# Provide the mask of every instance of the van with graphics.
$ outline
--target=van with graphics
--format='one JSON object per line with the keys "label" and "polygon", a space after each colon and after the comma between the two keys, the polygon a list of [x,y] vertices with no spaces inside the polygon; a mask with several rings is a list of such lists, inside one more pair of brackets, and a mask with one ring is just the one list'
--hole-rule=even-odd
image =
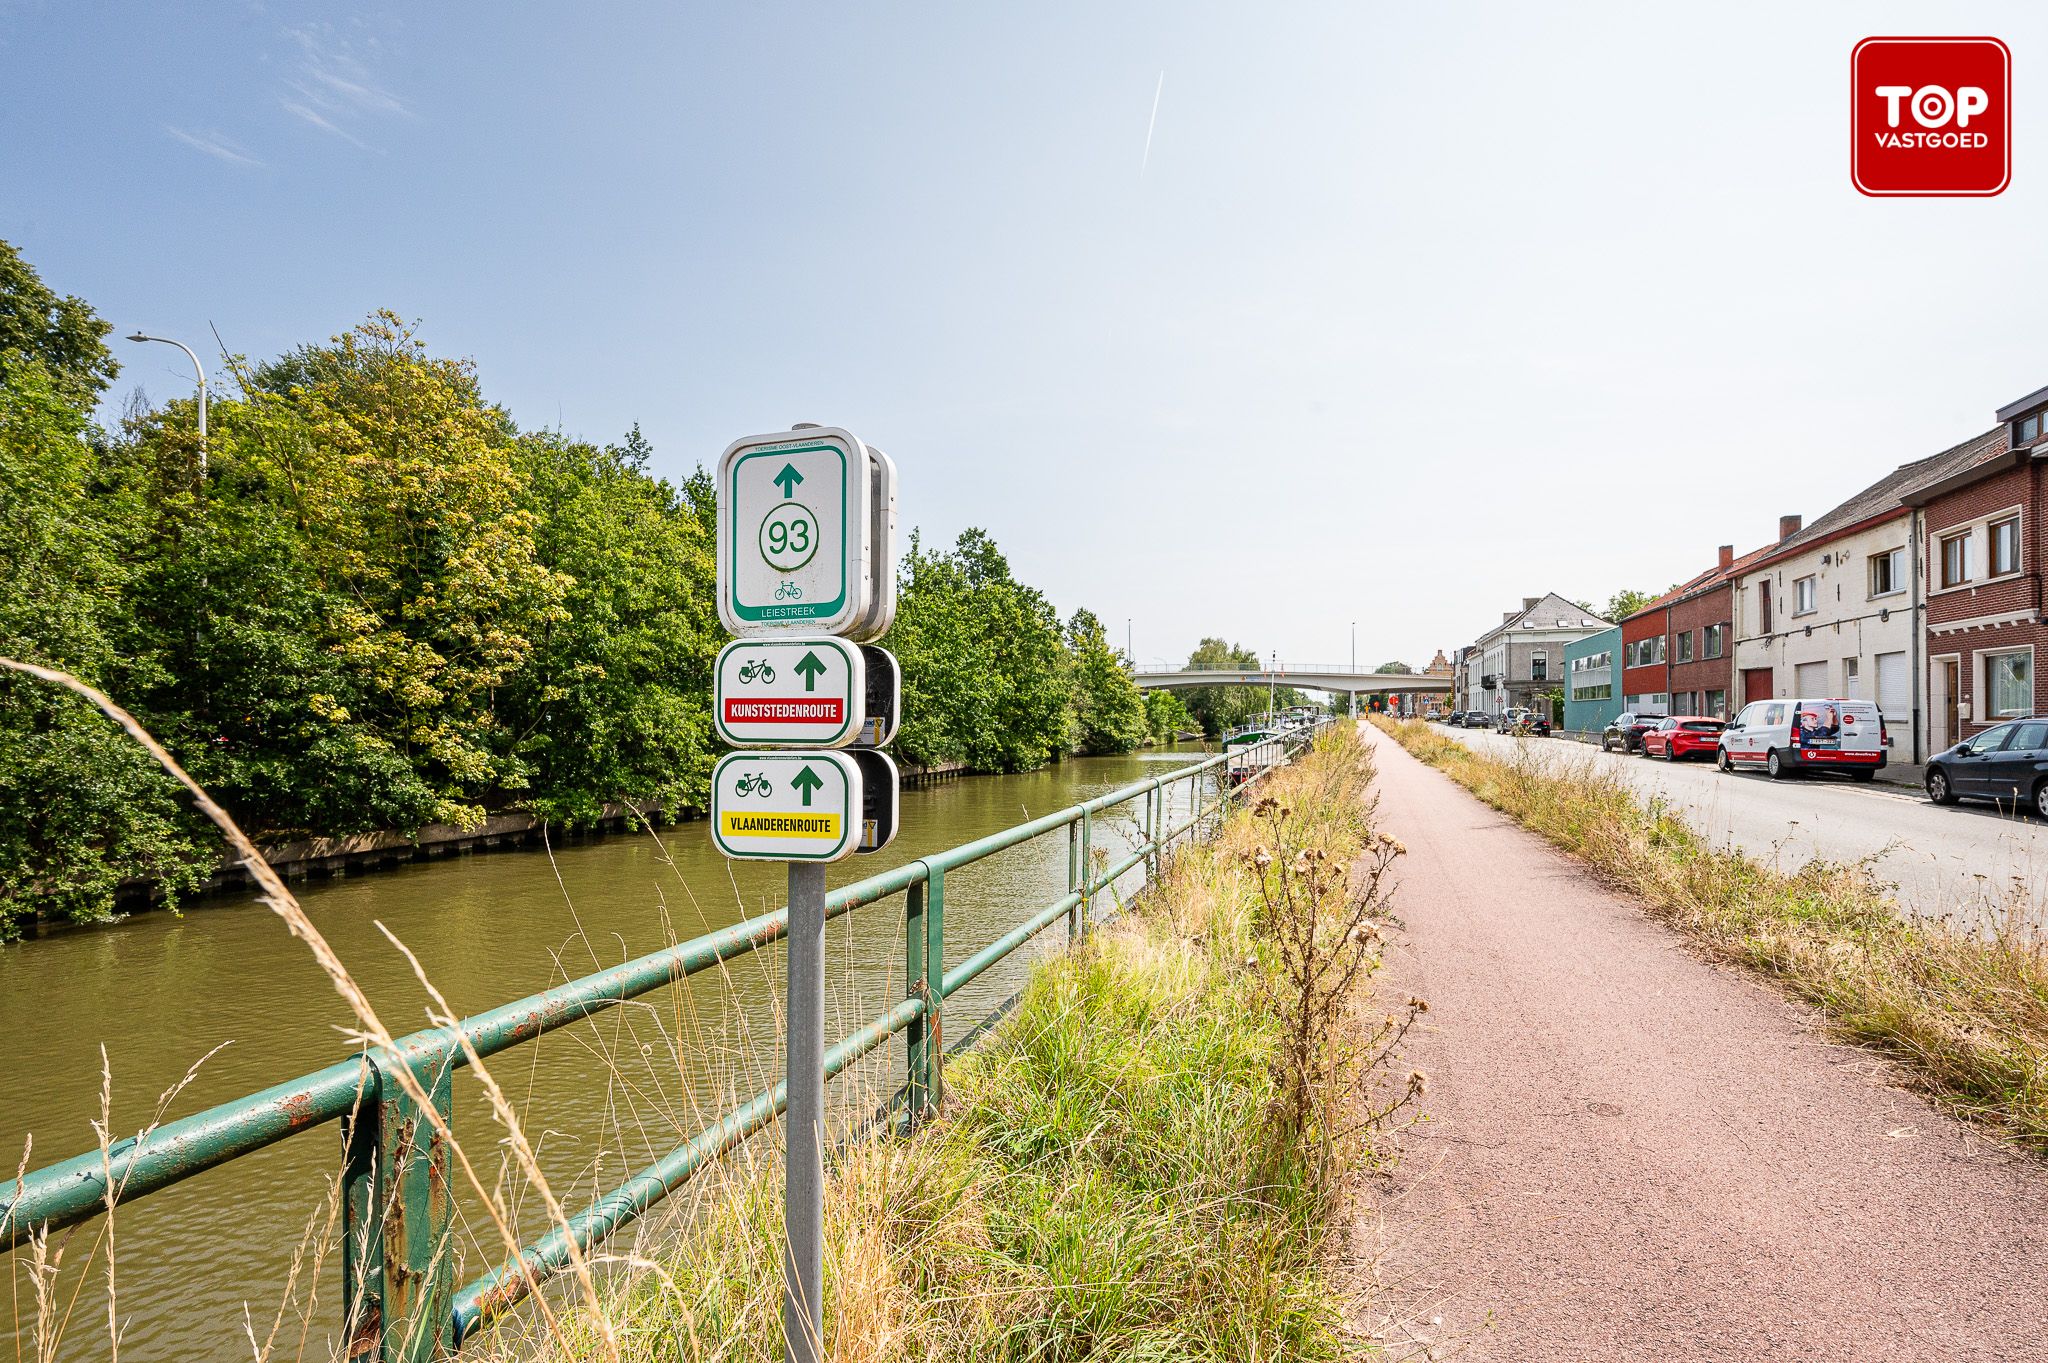
{"label": "van with graphics", "polygon": [[1776,780],[1803,769],[1843,772],[1860,781],[1869,781],[1887,764],[1886,737],[1879,709],[1872,701],[1841,698],[1757,700],[1744,708],[1721,735],[1719,763],[1721,771],[1762,770]]}

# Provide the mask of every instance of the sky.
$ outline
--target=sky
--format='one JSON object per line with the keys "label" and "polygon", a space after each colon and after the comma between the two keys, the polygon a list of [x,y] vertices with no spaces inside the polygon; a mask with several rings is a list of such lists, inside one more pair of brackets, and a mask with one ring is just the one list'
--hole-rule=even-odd
{"label": "sky", "polygon": [[[112,4],[0,0],[0,229],[58,290],[87,297],[112,323],[261,358],[344,330],[379,307],[415,320],[436,352],[467,356],[519,424],[614,440],[638,422],[664,475],[681,478],[739,436],[811,421],[845,426],[897,460],[902,524],[937,542],[979,525],[1063,614],[1086,605],[1144,660],[1180,658],[1209,634],[1303,663],[1361,661],[1427,663],[1546,590],[1599,604],[1620,587],[1657,590],[1773,538],[1782,512],[1814,517],[1891,469],[1988,429],[1995,408],[2048,382],[2048,74],[2048,6],[1250,3],[816,4]],[[2000,36],[2014,52],[2013,184],[1995,199],[1867,199],[1849,180],[1849,52],[1863,36],[1936,32]],[[116,345],[126,365],[111,400],[189,392],[189,365],[170,347]]]}

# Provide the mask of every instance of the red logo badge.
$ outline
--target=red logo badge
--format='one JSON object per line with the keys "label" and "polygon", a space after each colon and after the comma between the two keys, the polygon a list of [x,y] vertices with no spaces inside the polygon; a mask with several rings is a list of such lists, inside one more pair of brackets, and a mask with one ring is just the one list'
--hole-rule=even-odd
{"label": "red logo badge", "polygon": [[2010,53],[2003,42],[1994,38],[1920,38],[1874,37],[1859,42],[1852,53],[1852,176],[1857,189],[1870,196],[1992,196],[2004,191],[2010,181]]}

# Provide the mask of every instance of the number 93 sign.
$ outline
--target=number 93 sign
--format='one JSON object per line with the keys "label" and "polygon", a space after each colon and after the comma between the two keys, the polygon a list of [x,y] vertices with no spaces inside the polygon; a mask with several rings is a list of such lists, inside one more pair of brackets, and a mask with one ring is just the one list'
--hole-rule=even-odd
{"label": "number 93 sign", "polygon": [[872,602],[873,456],[860,441],[841,428],[815,427],[741,439],[728,448],[720,462],[718,542],[721,619],[733,633],[744,636],[798,629],[810,633],[845,634],[862,622]]}

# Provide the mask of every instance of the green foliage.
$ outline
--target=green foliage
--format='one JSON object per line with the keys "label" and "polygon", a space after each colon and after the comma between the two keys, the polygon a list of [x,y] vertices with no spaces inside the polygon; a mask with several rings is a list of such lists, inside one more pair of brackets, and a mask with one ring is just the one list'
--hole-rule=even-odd
{"label": "green foliage", "polygon": [[1144,702],[1135,685],[1125,659],[1109,645],[1101,622],[1091,611],[1077,609],[1067,626],[1067,641],[1070,652],[1070,730],[1077,751],[1090,755],[1126,753],[1143,743],[1149,731]]}
{"label": "green foliage", "polygon": [[[26,904],[82,920],[107,916],[118,884],[129,878],[153,879],[170,898],[196,887],[211,844],[180,806],[174,787],[143,752],[83,702],[18,673],[0,674],[0,939]],[[122,508],[93,499],[94,453],[85,443],[86,419],[37,360],[13,365],[0,388],[0,654],[72,671],[90,681],[105,682],[116,655],[108,627],[130,574],[122,556]]]}
{"label": "green foliage", "polygon": [[1029,769],[1067,751],[1070,743],[1068,667],[1059,620],[1041,593],[1016,581],[1005,558],[985,531],[969,528],[950,551],[926,551],[915,533],[899,571],[898,621],[883,643],[897,655],[903,670],[903,723],[896,748],[907,760],[924,766],[960,760],[976,772],[1011,772]]}
{"label": "green foliage", "polygon": [[90,408],[119,370],[103,340],[113,329],[86,303],[77,297],[61,296],[50,290],[15,247],[0,239],[0,382],[10,382],[19,369],[32,362],[41,365],[47,386],[65,402],[81,409]]}
{"label": "green foliage", "polygon": [[1170,743],[1181,733],[1193,731],[1197,726],[1197,722],[1178,692],[1161,689],[1144,693],[1145,719],[1150,736],[1155,743]]}
{"label": "green foliage", "polygon": [[1623,588],[1616,591],[1610,598],[1604,610],[1597,613],[1610,622],[1617,622],[1641,609],[1655,600],[1658,594]]}
{"label": "green foliage", "polygon": [[1385,674],[1414,675],[1416,670],[1407,663],[1399,661],[1393,661],[1380,664],[1375,670],[1376,673]]}
{"label": "green foliage", "polygon": [[[1212,738],[1267,710],[1268,698],[1266,688],[1250,686],[1193,687],[1185,692],[1185,705],[1205,733]],[[1204,638],[1191,654],[1187,666],[1190,671],[1237,670],[1256,671],[1264,666],[1255,651],[1217,638]]]}

